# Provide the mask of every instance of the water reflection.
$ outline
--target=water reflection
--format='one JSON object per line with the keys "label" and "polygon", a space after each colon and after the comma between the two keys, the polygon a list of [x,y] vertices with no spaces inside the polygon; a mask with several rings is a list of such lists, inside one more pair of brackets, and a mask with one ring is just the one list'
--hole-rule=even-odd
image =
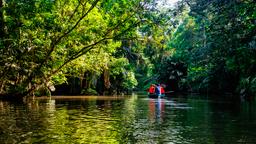
{"label": "water reflection", "polygon": [[0,142],[4,143],[96,143],[175,143],[180,144],[193,143],[197,144],[204,143],[254,143],[256,139],[256,111],[255,104],[241,104],[234,109],[232,103],[217,103],[213,101],[198,99],[151,99],[143,97],[135,96],[137,95],[123,98],[97,99],[93,98],[77,99],[43,99],[25,104],[18,104],[0,101]]}
{"label": "water reflection", "polygon": [[149,118],[151,122],[156,122],[154,121],[161,122],[162,122],[164,117],[164,111],[165,103],[163,99],[159,98],[155,99],[149,99]]}

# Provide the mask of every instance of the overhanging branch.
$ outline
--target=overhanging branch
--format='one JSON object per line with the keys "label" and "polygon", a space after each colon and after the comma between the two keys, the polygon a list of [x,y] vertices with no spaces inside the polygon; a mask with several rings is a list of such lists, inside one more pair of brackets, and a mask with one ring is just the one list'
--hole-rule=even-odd
{"label": "overhanging branch", "polygon": [[89,13],[96,5],[99,1],[100,0],[95,0],[87,12],[83,15],[79,19],[71,29],[70,29],[54,41],[54,39],[50,46],[50,50],[43,61],[41,63],[37,69],[41,69],[42,66],[46,63],[47,63],[48,60],[50,56],[54,50],[56,45],[65,37],[75,29],[79,24]]}

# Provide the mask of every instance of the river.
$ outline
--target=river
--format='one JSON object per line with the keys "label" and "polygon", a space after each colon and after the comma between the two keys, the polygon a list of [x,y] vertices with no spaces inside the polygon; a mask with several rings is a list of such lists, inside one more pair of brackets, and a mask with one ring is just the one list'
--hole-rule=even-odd
{"label": "river", "polygon": [[74,97],[63,97],[39,98],[33,101],[25,103],[19,103],[0,101],[0,140],[1,144],[28,143],[63,143],[67,144],[76,143],[126,143],[153,144],[158,143],[181,144],[222,144],[245,143],[256,143],[256,104],[247,102],[237,103],[232,103],[225,101],[216,101],[197,96],[162,98],[164,99],[151,99],[144,95],[133,95],[131,96],[107,97],[82,97],[78,96]]}

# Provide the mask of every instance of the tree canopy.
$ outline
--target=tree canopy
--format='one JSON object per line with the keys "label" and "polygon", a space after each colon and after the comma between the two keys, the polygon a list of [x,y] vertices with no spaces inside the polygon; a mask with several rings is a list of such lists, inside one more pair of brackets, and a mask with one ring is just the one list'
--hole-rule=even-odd
{"label": "tree canopy", "polygon": [[75,91],[79,94],[113,94],[133,90],[145,90],[152,83],[165,83],[168,90],[201,92],[222,93],[226,92],[246,96],[255,95],[256,79],[255,73],[256,69],[256,45],[255,41],[256,37],[255,19],[256,15],[256,3],[252,0],[241,1],[193,0],[181,0],[174,7],[162,6],[165,1],[157,0],[112,0],[108,1],[94,0],[22,0],[0,0],[0,95],[20,97],[36,94],[40,95],[49,94],[54,90],[65,89],[64,86],[74,87],[71,93]]}

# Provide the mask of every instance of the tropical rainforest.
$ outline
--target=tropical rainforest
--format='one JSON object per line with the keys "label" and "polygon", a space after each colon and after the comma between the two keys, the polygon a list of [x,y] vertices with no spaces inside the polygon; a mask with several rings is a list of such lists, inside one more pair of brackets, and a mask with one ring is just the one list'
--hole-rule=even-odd
{"label": "tropical rainforest", "polygon": [[85,95],[109,95],[125,93],[132,91],[145,91],[151,83],[165,83],[167,91],[224,94],[230,94],[239,97],[253,97],[256,93],[256,6],[255,0],[181,0],[174,6],[168,6],[163,0],[41,0],[0,0],[0,93],[1,97],[21,98],[25,96],[38,96],[55,94],[70,95],[78,94]]}

